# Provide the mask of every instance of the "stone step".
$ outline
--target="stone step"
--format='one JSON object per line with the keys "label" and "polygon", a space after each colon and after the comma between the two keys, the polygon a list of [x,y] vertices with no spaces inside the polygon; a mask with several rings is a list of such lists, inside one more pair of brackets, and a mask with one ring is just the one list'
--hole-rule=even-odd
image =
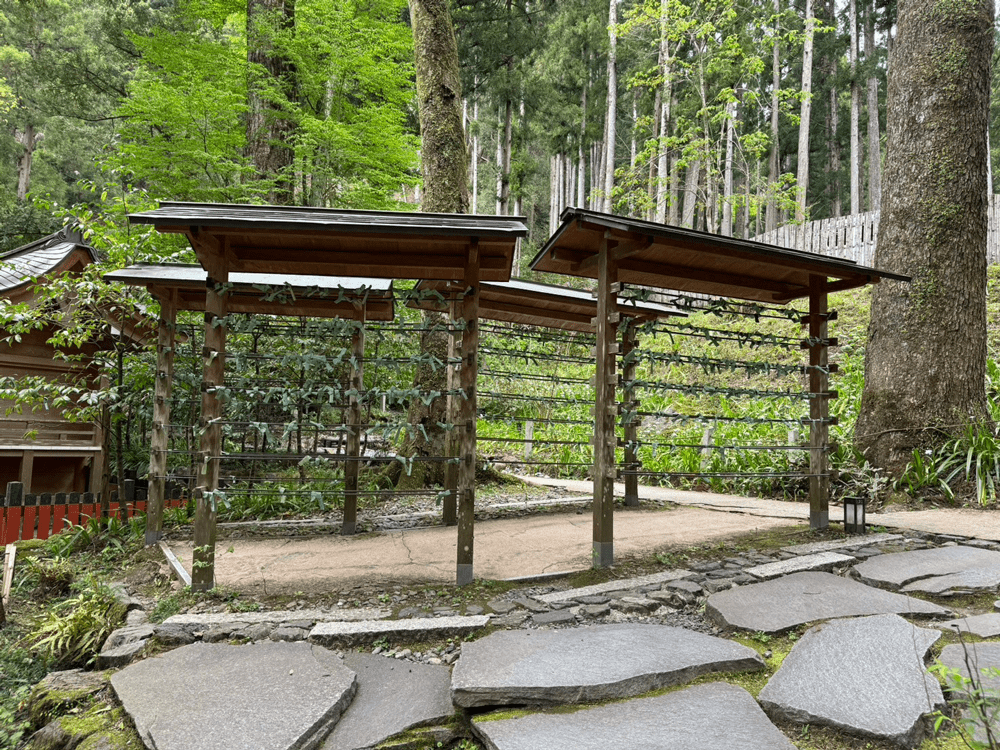
{"label": "stone step", "polygon": [[871,587],[858,582],[824,572],[801,572],[768,581],[748,585],[712,594],[706,602],[706,615],[721,626],[768,633],[781,632],[802,624],[828,619],[888,613],[946,617],[950,611],[932,603]]}
{"label": "stone step", "polygon": [[476,616],[459,616],[389,620],[370,620],[354,622],[322,622],[317,624],[309,634],[308,639],[311,643],[327,646],[343,646],[370,642],[380,638],[404,638],[410,640],[426,638],[444,638],[454,636],[463,636],[481,629],[489,623],[490,615],[478,615]]}
{"label": "stone step", "polygon": [[924,732],[922,717],[944,707],[944,698],[938,681],[926,671],[924,660],[931,647],[940,637],[939,632],[914,626],[897,615],[879,615],[847,620],[836,620],[810,629],[795,646],[759,695],[760,704],[769,715],[798,723],[831,726],[859,736],[882,739],[904,747],[914,747],[922,740]]}
{"label": "stone step", "polygon": [[490,750],[538,750],[542,748],[571,748],[575,750],[606,750],[610,748],[639,748],[647,750],[794,750],[795,746],[773,725],[748,692],[739,687],[725,683],[710,683],[654,697],[634,699],[569,713],[533,713],[522,717],[491,720],[489,714],[473,718],[473,730]]}
{"label": "stone step", "polygon": [[868,560],[855,566],[854,572],[864,583],[908,592],[917,592],[944,596],[963,593],[997,589],[1000,584],[1000,551],[962,545],[950,546],[886,554]]}
{"label": "stone step", "polygon": [[358,689],[353,701],[322,746],[320,750],[361,750],[378,746],[392,737],[414,727],[444,723],[455,713],[450,694],[451,683],[450,668],[443,666],[428,665],[368,654],[350,653],[344,656],[344,664],[357,674]]}
{"label": "stone step", "polygon": [[452,676],[452,697],[458,707],[474,707],[525,704],[548,705],[580,703],[633,696],[659,688],[683,683],[707,673],[761,670],[766,666],[757,652],[738,643],[677,627],[637,624],[591,625],[559,630],[523,630],[497,631],[481,639],[465,644]]}
{"label": "stone step", "polygon": [[575,600],[582,596],[591,596],[613,591],[627,591],[646,586],[653,586],[688,577],[694,574],[690,571],[681,569],[673,569],[652,574],[625,579],[618,579],[598,584],[544,594],[533,598],[548,604]]}
{"label": "stone step", "polygon": [[338,655],[321,647],[302,643],[263,642],[239,646],[195,643],[131,665],[111,676],[112,687],[148,749],[165,750],[293,750],[316,746],[330,731],[352,700],[357,686],[355,673],[344,666]]}

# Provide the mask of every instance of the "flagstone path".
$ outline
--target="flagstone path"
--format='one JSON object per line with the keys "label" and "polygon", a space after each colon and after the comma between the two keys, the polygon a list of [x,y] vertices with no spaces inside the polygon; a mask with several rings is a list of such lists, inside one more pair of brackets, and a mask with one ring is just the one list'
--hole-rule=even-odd
{"label": "flagstone path", "polygon": [[[860,578],[894,588],[961,575],[963,590],[995,591],[1000,572],[998,545],[906,534],[883,534],[795,546],[764,554],[753,552],[644,576],[573,589],[560,582],[516,589],[488,603],[490,612],[435,611],[394,619],[388,608],[309,610],[280,613],[180,615],[158,626],[139,622],[109,638],[109,650],[129,643],[140,658],[149,644],[174,649],[136,662],[112,675],[112,685],[148,747],[163,750],[258,748],[265,750],[362,750],[412,730],[447,743],[457,732],[453,716],[468,711],[476,740],[491,750],[630,747],[652,750],[787,750],[795,746],[772,721],[829,725],[847,733],[914,748],[927,733],[927,716],[945,705],[939,684],[927,671],[927,654],[944,629],[997,635],[999,614],[956,617],[945,598],[937,603],[867,585]],[[769,668],[757,652],[731,639],[740,632],[773,633],[811,624],[756,697],[737,685],[739,674]],[[385,639],[408,643],[475,632],[488,624],[494,631],[481,638],[448,646],[385,649]],[[1000,666],[1000,643],[974,643],[977,665]],[[941,659],[962,671],[965,663],[950,644]],[[338,652],[349,644],[373,653]],[[950,581],[933,595],[957,588]]]}

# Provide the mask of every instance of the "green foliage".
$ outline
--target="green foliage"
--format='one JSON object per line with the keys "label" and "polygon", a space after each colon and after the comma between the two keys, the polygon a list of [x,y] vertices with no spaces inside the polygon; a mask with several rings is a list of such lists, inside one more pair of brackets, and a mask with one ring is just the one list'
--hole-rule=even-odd
{"label": "green foliage", "polygon": [[965,655],[965,672],[949,667],[938,661],[928,669],[940,680],[947,694],[951,709],[957,719],[938,711],[934,717],[934,729],[936,734],[947,728],[956,732],[964,745],[972,750],[997,750],[1000,746],[1000,737],[996,735],[1000,712],[1000,691],[986,686],[986,680],[995,680],[1000,674],[1000,670],[994,668],[978,670],[974,655],[970,654],[971,647],[960,637],[960,643]]}
{"label": "green foliage", "polygon": [[107,637],[124,620],[125,608],[108,586],[91,578],[83,583],[78,594],[64,601],[49,611],[29,637],[34,651],[49,665],[60,667],[83,666],[92,663]]}
{"label": "green foliage", "polygon": [[55,558],[28,558],[27,565],[29,576],[35,580],[37,591],[44,596],[64,596],[70,592],[70,587],[75,577],[75,571],[73,563],[66,559],[59,557]]}
{"label": "green foliage", "polygon": [[0,684],[4,685],[0,693],[0,750],[15,750],[30,727],[27,720],[19,711],[22,702],[27,699],[33,685],[43,677],[46,671],[45,666],[41,660],[33,657],[22,641],[23,634],[17,627],[9,625],[0,629]]}
{"label": "green foliage", "polygon": [[[190,2],[179,5],[174,24],[131,38],[143,59],[116,114],[124,119],[119,143],[107,163],[149,185],[157,194],[177,199],[231,202],[262,202],[278,181],[294,183],[295,203],[362,208],[399,208],[395,192],[416,182],[416,140],[408,130],[408,110],[413,91],[410,34],[401,20],[401,0],[377,0],[362,7],[345,0],[300,0],[295,5],[295,25],[272,31],[268,43],[294,66],[295,86],[293,99],[257,65],[248,63],[246,5],[230,2]],[[294,162],[288,174],[260,175],[245,152],[249,81],[262,88],[262,95],[293,127]]]}

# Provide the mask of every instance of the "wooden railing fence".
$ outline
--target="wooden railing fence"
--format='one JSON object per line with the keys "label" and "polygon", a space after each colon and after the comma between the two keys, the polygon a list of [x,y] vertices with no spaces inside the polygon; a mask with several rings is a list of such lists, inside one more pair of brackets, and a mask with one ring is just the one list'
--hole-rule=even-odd
{"label": "wooden railing fence", "polygon": [[[7,486],[2,505],[0,519],[0,545],[31,539],[46,539],[72,526],[85,524],[92,518],[102,516],[102,497],[96,493],[57,493],[25,494],[21,482],[11,482]],[[113,491],[107,506],[107,512],[124,520],[146,511],[147,488],[137,487],[134,480],[124,480],[121,493]],[[187,502],[187,494],[184,488],[178,486],[170,489],[165,503],[166,507],[183,507]]]}
{"label": "wooden railing fence", "polygon": [[[850,260],[863,265],[874,266],[874,255],[876,246],[880,213],[876,211],[809,222],[803,227],[795,225],[784,225],[772,231],[753,237],[754,241]],[[988,218],[987,261],[990,265],[1000,263],[1000,196],[994,195],[989,203]]]}

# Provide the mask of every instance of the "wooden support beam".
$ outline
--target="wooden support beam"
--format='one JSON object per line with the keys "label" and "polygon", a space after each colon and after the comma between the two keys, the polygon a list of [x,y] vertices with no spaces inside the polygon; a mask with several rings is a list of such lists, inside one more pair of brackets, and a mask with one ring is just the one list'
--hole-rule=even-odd
{"label": "wooden support beam", "polygon": [[163,518],[167,464],[167,453],[169,446],[170,400],[172,388],[178,289],[171,288],[164,290],[159,299],[161,305],[157,337],[157,361],[154,388],[153,421],[150,454],[150,462],[145,537],[145,545],[149,546],[157,543],[163,536]]}
{"label": "wooden support beam", "polygon": [[[623,425],[623,437],[626,445],[623,460],[624,465],[630,470],[637,468],[638,458],[637,444],[638,436],[638,421],[634,416],[629,423]],[[623,360],[636,349],[637,331],[635,319],[628,319],[621,331],[622,338],[621,349]],[[625,474],[624,478],[625,490],[624,502],[626,506],[636,507],[640,505],[638,491],[638,476],[634,474]],[[626,384],[635,380],[637,366],[635,360],[623,364],[622,380]]]}
{"label": "wooden support beam", "polygon": [[[459,381],[458,368],[453,361],[457,357],[459,333],[455,326],[458,315],[458,303],[453,297],[449,302],[449,326],[447,356],[449,361],[447,368],[447,387],[450,392],[456,389]],[[445,489],[447,493],[442,504],[442,521],[445,526],[453,526],[457,524],[457,501],[459,466],[453,462],[445,465]],[[449,424],[456,425],[459,419],[458,410],[459,399],[450,393],[447,397],[446,419]],[[453,428],[447,438],[447,457],[454,458],[459,456],[460,432]]]}
{"label": "wooden support beam", "polygon": [[209,275],[206,284],[201,415],[200,420],[201,433],[197,482],[195,490],[194,552],[191,575],[193,591],[208,591],[214,587],[214,570],[218,489],[223,436],[220,421],[223,410],[217,389],[223,387],[225,374],[226,317],[227,313],[226,294],[223,285],[228,284],[228,268],[223,255],[215,264],[217,276]]}
{"label": "wooden support beam", "polygon": [[34,458],[34,451],[25,450],[22,455],[20,470],[19,481],[24,487],[24,493],[31,493]]}
{"label": "wooden support beam", "polygon": [[459,399],[457,426],[459,438],[458,507],[457,518],[458,525],[456,583],[462,586],[473,582],[475,479],[476,453],[477,383],[479,331],[480,260],[478,242],[474,240],[470,247],[463,281],[466,292],[461,302],[461,314],[465,324],[460,349],[461,367],[459,372],[461,389],[465,397]]}
{"label": "wooden support beam", "polygon": [[351,535],[356,532],[357,524],[358,485],[360,467],[362,419],[361,402],[361,394],[364,389],[365,319],[365,307],[359,301],[356,305],[356,327],[352,337],[352,364],[349,379],[349,390],[354,391],[350,397],[347,412],[347,431],[346,450],[348,459],[345,465],[345,491],[343,520],[341,530],[341,535]]}
{"label": "wooden support beam", "polygon": [[812,275],[810,282],[808,329],[809,347],[810,435],[810,475],[809,486],[810,508],[810,526],[814,529],[828,528],[829,522],[829,492],[830,486],[828,464],[829,427],[827,422],[829,415],[829,399],[823,396],[829,389],[828,362],[828,300],[826,278]]}
{"label": "wooden support beam", "polygon": [[[614,240],[610,250],[613,261],[617,262],[649,249],[653,244],[653,237],[646,237],[641,240],[624,240],[620,239]],[[597,268],[599,261],[599,255],[590,255],[574,265],[574,275],[586,275],[589,270]]]}
{"label": "wooden support beam", "polygon": [[615,433],[616,413],[616,327],[610,320],[617,311],[616,294],[612,285],[617,284],[617,266],[609,247],[609,232],[605,232],[599,251],[597,297],[595,427],[593,480],[594,486],[593,511],[593,567],[607,567],[613,564],[613,522],[616,437]]}

